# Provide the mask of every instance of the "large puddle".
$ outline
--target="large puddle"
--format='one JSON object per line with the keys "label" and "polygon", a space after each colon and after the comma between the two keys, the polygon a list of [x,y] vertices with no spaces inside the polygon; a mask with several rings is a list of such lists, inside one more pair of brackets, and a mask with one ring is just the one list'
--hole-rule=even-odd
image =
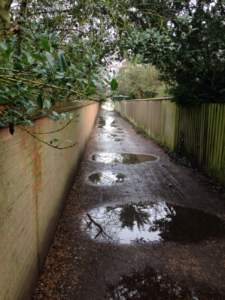
{"label": "large puddle", "polygon": [[112,117],[106,116],[100,116],[99,119],[98,128],[102,128],[110,130],[117,127],[117,123],[116,125],[117,121]]}
{"label": "large puddle", "polygon": [[[190,208],[187,208],[170,204],[165,202],[161,203],[149,202],[136,204],[132,203],[121,205],[102,207],[89,211],[89,215],[100,227],[96,226],[94,222],[90,222],[90,219],[85,214],[84,219],[84,228],[91,238],[98,238],[98,240],[102,241],[109,237],[113,240],[125,244],[129,244],[133,242],[152,242],[156,241],[163,242],[194,243],[198,243],[213,238],[220,238],[225,236],[225,224],[221,219],[216,216],[206,212]],[[101,226],[102,232],[98,233]]]}
{"label": "large puddle", "polygon": [[183,284],[176,281],[173,282],[170,278],[165,275],[158,274],[155,270],[148,266],[141,272],[134,272],[129,275],[122,275],[120,281],[115,285],[107,285],[107,299],[120,300],[132,300],[136,299],[145,300],[174,300],[183,299],[190,300],[223,299],[223,295],[214,292],[205,287],[203,291],[197,289]]}
{"label": "large puddle", "polygon": [[93,154],[91,158],[92,158],[93,161],[107,163],[112,163],[131,164],[136,164],[144,162],[153,161],[157,159],[157,157],[149,155],[138,154],[124,153],[102,153],[98,154]]}
{"label": "large puddle", "polygon": [[123,183],[127,181],[128,179],[126,175],[122,173],[113,173],[109,171],[104,171],[106,172],[99,172],[89,175],[88,180],[92,183],[98,185],[104,185],[108,186],[120,183]]}

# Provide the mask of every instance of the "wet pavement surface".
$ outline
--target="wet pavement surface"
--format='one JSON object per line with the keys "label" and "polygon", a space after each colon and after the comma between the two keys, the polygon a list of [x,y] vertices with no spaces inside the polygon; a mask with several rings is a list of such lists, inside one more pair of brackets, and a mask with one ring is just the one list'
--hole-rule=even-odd
{"label": "wet pavement surface", "polygon": [[37,300],[43,299],[114,300],[139,299],[143,300],[158,299],[225,299],[225,199],[209,185],[205,177],[179,165],[170,159],[158,145],[134,131],[131,125],[112,110],[102,109],[87,147],[85,155],[71,192],[43,270],[33,296]]}

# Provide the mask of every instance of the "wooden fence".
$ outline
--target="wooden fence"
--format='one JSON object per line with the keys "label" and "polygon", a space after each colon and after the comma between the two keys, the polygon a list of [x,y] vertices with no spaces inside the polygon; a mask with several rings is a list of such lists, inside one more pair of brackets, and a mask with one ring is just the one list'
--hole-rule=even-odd
{"label": "wooden fence", "polygon": [[150,136],[170,149],[185,157],[189,160],[197,167],[209,176],[225,185],[225,104],[204,104],[189,108],[182,108],[178,107],[167,98],[159,99],[131,100],[117,101],[114,107],[121,115],[129,120],[134,124],[143,128]]}

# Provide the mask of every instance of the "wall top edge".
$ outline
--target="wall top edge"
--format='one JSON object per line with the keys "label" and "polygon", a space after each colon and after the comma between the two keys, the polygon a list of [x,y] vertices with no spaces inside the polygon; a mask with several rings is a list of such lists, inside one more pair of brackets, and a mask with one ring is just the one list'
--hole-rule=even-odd
{"label": "wall top edge", "polygon": [[[58,113],[67,112],[78,109],[79,108],[90,105],[99,103],[95,101],[77,101],[75,102],[58,102],[52,107],[51,108]],[[41,119],[39,118],[44,118],[47,116],[45,115],[37,115],[30,119],[32,120]],[[4,128],[9,126],[8,124],[0,128],[0,130]],[[18,122],[17,124],[19,124]]]}
{"label": "wall top edge", "polygon": [[[57,112],[64,112],[74,110],[84,106],[95,104],[98,103],[95,101],[79,101],[75,102],[65,102],[59,103],[61,102],[56,103],[56,105],[51,108]],[[44,115],[43,117],[45,117]]]}
{"label": "wall top edge", "polygon": [[155,100],[153,101],[162,100],[169,100],[173,98],[171,97],[165,97],[161,98],[155,98],[141,99],[132,99],[128,100],[124,99],[125,100],[121,100],[118,102],[123,101],[128,101],[126,102],[135,101],[150,101]]}

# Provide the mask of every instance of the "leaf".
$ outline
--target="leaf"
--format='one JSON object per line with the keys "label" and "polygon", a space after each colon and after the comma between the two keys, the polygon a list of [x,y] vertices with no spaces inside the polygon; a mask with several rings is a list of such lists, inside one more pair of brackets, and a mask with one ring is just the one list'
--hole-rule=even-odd
{"label": "leaf", "polygon": [[57,117],[50,114],[47,114],[47,115],[51,120],[56,121],[59,119]]}
{"label": "leaf", "polygon": [[48,108],[48,110],[51,106],[51,104],[49,100],[44,100],[43,108]]}
{"label": "leaf", "polygon": [[47,40],[46,39],[42,39],[41,41],[43,46],[47,52],[50,52],[50,47]]}
{"label": "leaf", "polygon": [[73,119],[74,116],[73,113],[68,113],[70,119]]}
{"label": "leaf", "polygon": [[45,57],[38,54],[32,53],[31,52],[31,56],[36,59],[39,60],[43,61],[44,59],[45,61]]}
{"label": "leaf", "polygon": [[22,65],[16,62],[12,65],[14,65],[14,69],[19,70],[23,68]]}
{"label": "leaf", "polygon": [[38,105],[42,110],[43,106],[43,100],[41,95],[38,95],[37,100]]}
{"label": "leaf", "polygon": [[52,114],[56,117],[59,118],[59,114],[57,112],[53,111],[52,110]]}
{"label": "leaf", "polygon": [[65,77],[65,73],[59,72],[58,71],[55,75],[56,80],[57,79],[60,79]]}
{"label": "leaf", "polygon": [[14,132],[14,123],[9,123],[9,131],[12,136]]}
{"label": "leaf", "polygon": [[51,53],[47,52],[46,55],[48,62],[52,68],[53,64],[54,66],[54,58]]}
{"label": "leaf", "polygon": [[55,99],[53,98],[51,98],[51,102],[54,107],[55,105]]}
{"label": "leaf", "polygon": [[87,88],[85,91],[87,95],[97,94],[96,90],[93,88]]}
{"label": "leaf", "polygon": [[50,144],[56,143],[60,141],[58,139],[54,139],[50,141]]}
{"label": "leaf", "polygon": [[65,120],[67,120],[68,119],[66,114],[65,113],[61,113],[61,117]]}
{"label": "leaf", "polygon": [[28,119],[25,119],[20,122],[26,125],[30,125],[28,126],[34,127],[34,123],[32,123],[32,121]]}
{"label": "leaf", "polygon": [[0,45],[0,46],[3,50],[7,50],[7,46],[5,42],[1,42]]}
{"label": "leaf", "polygon": [[112,79],[111,83],[110,83],[112,91],[115,91],[118,87],[118,83],[116,79],[114,79],[116,78]]}
{"label": "leaf", "polygon": [[75,144],[75,142],[71,140],[66,140],[66,141],[71,143],[74,144]]}
{"label": "leaf", "polygon": [[9,58],[6,52],[3,54],[3,60],[5,64],[7,64],[9,59]]}
{"label": "leaf", "polygon": [[61,72],[65,72],[67,67],[66,62],[66,60],[62,52],[59,52],[58,55],[58,65]]}

